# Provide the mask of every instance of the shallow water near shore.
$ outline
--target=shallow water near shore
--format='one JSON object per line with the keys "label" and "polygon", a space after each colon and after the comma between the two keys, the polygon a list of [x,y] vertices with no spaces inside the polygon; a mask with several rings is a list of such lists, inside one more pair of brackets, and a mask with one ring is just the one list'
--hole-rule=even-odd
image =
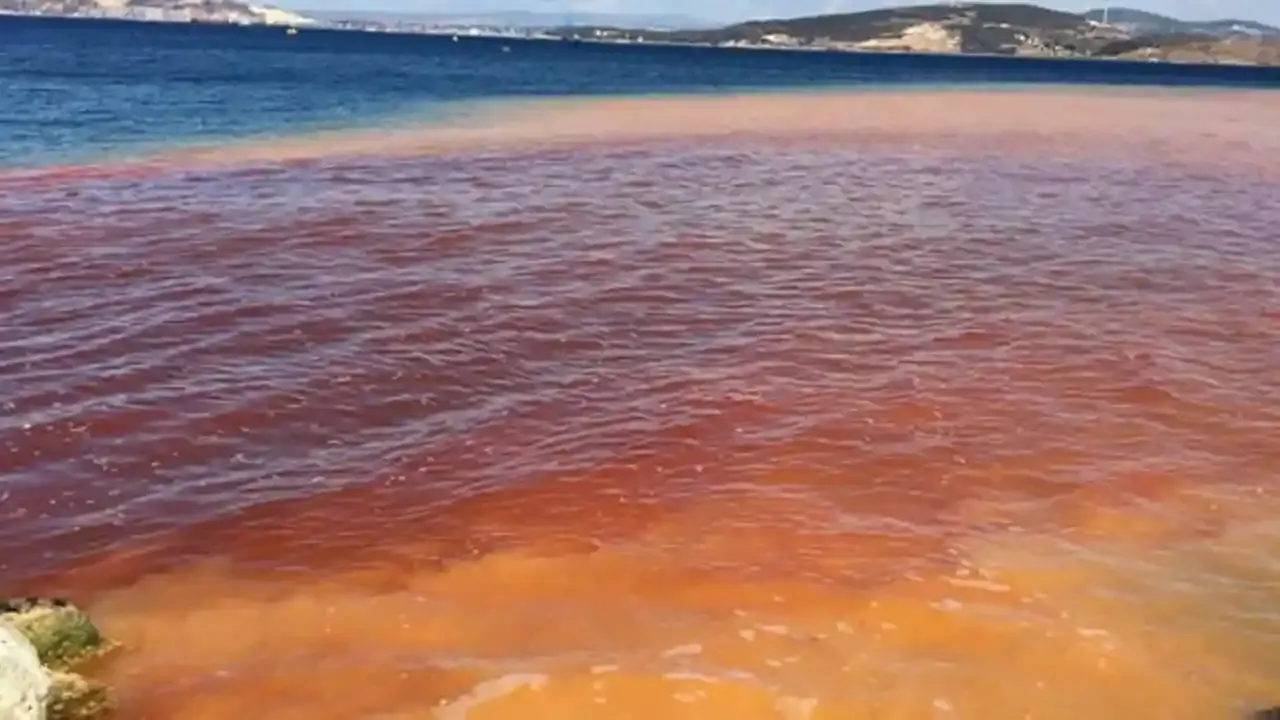
{"label": "shallow water near shore", "polygon": [[0,179],[6,324],[0,330],[0,468],[8,480],[0,513],[0,571],[29,591],[80,598],[127,650],[98,672],[118,687],[126,718],[423,718],[1227,718],[1280,701],[1280,519],[1275,470],[1280,466],[1280,278],[1277,96],[1265,93],[970,92],[835,94],[562,101],[508,108],[473,127],[337,134],[161,156],[93,169],[13,172]]}

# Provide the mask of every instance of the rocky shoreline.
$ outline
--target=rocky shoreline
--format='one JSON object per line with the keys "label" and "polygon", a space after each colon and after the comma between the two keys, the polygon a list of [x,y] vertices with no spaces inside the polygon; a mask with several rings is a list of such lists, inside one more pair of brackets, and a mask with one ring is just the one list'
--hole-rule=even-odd
{"label": "rocky shoreline", "polygon": [[100,720],[112,715],[115,703],[107,687],[79,673],[87,663],[111,653],[118,645],[102,635],[87,614],[66,600],[55,598],[18,598],[0,601],[0,718],[7,720]]}

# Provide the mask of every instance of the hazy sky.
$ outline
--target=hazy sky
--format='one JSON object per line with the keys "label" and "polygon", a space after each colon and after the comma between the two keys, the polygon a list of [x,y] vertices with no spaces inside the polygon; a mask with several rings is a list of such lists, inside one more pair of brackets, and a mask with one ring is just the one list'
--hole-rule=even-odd
{"label": "hazy sky", "polygon": [[[502,10],[534,10],[544,12],[591,11],[604,12],[671,13],[697,16],[713,20],[734,20],[756,17],[777,17],[845,11],[906,4],[923,4],[929,0],[913,2],[894,2],[890,0],[277,0],[278,4],[293,8],[386,10],[410,12],[486,12]],[[1232,17],[1280,23],[1280,0],[1112,0],[1111,5],[1131,7],[1168,14],[1190,20]],[[1044,0],[1042,4],[1064,10],[1081,11],[1103,5],[1106,0]]]}

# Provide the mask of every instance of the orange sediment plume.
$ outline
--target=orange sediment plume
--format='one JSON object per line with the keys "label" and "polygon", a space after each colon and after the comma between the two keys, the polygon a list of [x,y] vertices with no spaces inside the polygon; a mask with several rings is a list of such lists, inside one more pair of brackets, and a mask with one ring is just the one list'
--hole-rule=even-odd
{"label": "orange sediment plume", "polygon": [[1053,91],[783,95],[560,101],[503,109],[474,126],[345,133],[166,155],[90,170],[30,171],[0,176],[8,322],[0,331],[0,381],[11,391],[0,428],[0,570],[31,593],[72,595],[125,650],[94,671],[118,689],[123,717],[144,719],[681,718],[741,720],[1224,718],[1280,702],[1280,538],[1277,289],[1277,98],[1275,94]]}
{"label": "orange sediment plume", "polygon": [[[1280,689],[1272,673],[1279,620],[1259,579],[1276,576],[1275,499],[1259,492],[1200,490],[1196,498],[1174,485],[1138,510],[1098,503],[1096,497],[1067,498],[1049,519],[1005,515],[1011,529],[957,538],[943,547],[931,539],[886,539],[852,532],[821,540],[814,531],[841,508],[825,501],[737,504],[730,496],[663,517],[647,529],[593,551],[569,552],[537,542],[427,569],[393,561],[345,570],[240,580],[234,567],[213,562],[148,578],[103,596],[95,609],[104,626],[132,648],[109,672],[141,717],[217,718],[259,711],[282,717],[596,717],[783,718],[974,717],[1230,717],[1239,706],[1264,705]],[[1184,508],[1189,503],[1222,523],[1224,529],[1207,534]],[[384,548],[402,559],[436,557],[436,546]],[[1229,631],[1224,614],[1257,613],[1249,633]],[[522,499],[535,509],[540,499],[533,492]]]}

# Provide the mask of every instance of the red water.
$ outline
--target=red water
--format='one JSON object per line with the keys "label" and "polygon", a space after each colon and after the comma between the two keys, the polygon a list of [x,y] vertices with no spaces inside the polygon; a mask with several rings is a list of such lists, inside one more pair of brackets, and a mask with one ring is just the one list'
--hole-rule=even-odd
{"label": "red water", "polygon": [[547,107],[469,134],[331,138],[102,168],[0,177],[0,403],[0,576],[13,591],[72,595],[127,647],[98,673],[118,687],[125,718],[1080,718],[1223,718],[1280,701],[1280,504],[1280,233],[1280,99],[1266,95],[947,94],[605,101]]}

